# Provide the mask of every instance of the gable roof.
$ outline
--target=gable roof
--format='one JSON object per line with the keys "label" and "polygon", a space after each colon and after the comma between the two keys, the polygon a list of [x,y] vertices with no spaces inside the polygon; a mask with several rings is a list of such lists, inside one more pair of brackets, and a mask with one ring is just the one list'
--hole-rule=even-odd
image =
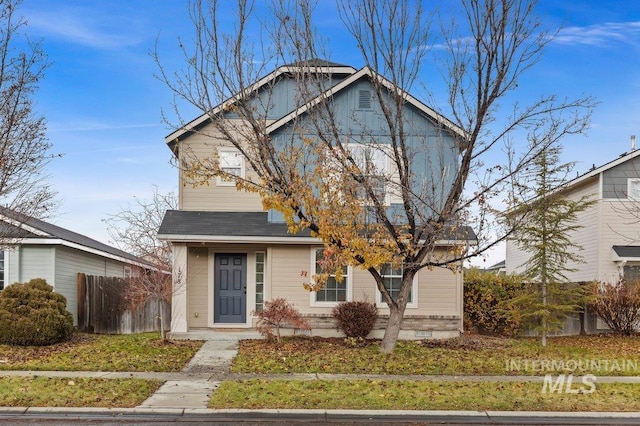
{"label": "gable roof", "polygon": [[330,74],[344,74],[348,75],[356,72],[356,69],[350,66],[339,64],[321,59],[314,58],[307,61],[301,61],[281,66],[249,86],[243,91],[232,96],[215,107],[209,112],[201,115],[165,137],[165,141],[172,149],[179,140],[208,121],[212,115],[213,116],[223,111],[236,102],[244,97],[256,92],[279,77],[284,74],[295,72],[302,66],[313,69],[319,72]]}
{"label": "gable roof", "polygon": [[305,113],[320,103],[323,99],[334,96],[361,79],[367,77],[371,79],[377,79],[388,91],[396,91],[410,104],[435,121],[439,124],[449,129],[458,136],[463,137],[467,136],[463,130],[451,121],[423,103],[401,88],[396,86],[389,80],[374,71],[370,67],[365,66],[342,81],[338,83],[306,104],[270,124],[266,129],[267,133],[271,133],[290,122],[295,118]]}
{"label": "gable roof", "polygon": [[[269,222],[267,212],[232,212],[168,210],[165,215],[158,231],[158,239],[174,241],[241,242],[255,242],[309,244],[321,244],[319,239],[312,237],[308,229],[303,230],[296,234],[291,234],[286,223]],[[475,240],[476,236],[471,227],[457,227],[449,232],[439,243],[443,245]]]}
{"label": "gable roof", "polygon": [[6,239],[13,240],[18,244],[28,245],[35,244],[49,244],[62,245],[123,262],[129,264],[146,268],[155,268],[152,263],[119,249],[100,242],[83,235],[30,216],[15,212],[6,208],[0,207],[0,235]]}
{"label": "gable roof", "polygon": [[378,80],[389,92],[397,91],[410,104],[439,124],[445,127],[460,137],[466,137],[465,131],[451,121],[428,106],[372,69],[366,66],[357,71],[352,67],[319,59],[312,59],[308,61],[301,61],[279,67],[273,72],[251,85],[244,91],[233,96],[215,107],[208,113],[203,114],[189,123],[165,137],[166,142],[173,151],[175,144],[187,134],[207,122],[211,116],[218,114],[243,97],[255,92],[281,75],[287,73],[294,72],[302,66],[314,69],[324,73],[347,74],[346,78],[304,105],[276,120],[266,128],[267,133],[271,133],[316,106],[323,99],[334,96],[361,79],[366,77]]}
{"label": "gable roof", "polygon": [[618,158],[613,160],[598,167],[594,166],[591,170],[569,181],[564,185],[563,184],[563,189],[568,189],[572,187],[576,186],[583,182],[619,165],[635,158],[640,155],[640,150],[633,150],[630,152],[621,154]]}

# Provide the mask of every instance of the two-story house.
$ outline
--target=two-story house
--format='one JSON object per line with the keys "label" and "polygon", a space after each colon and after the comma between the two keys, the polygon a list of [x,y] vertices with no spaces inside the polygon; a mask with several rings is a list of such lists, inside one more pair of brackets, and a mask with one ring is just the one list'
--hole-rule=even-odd
{"label": "two-story house", "polygon": [[[579,213],[578,223],[581,227],[572,234],[573,241],[582,248],[579,253],[584,262],[566,265],[575,271],[565,273],[571,282],[586,282],[597,281],[615,283],[622,277],[637,277],[640,270],[640,151],[634,149],[599,167],[594,166],[590,171],[566,183],[560,191],[568,198],[577,200],[586,195],[596,202],[583,212]],[[506,273],[519,272],[529,256],[514,240],[508,240],[506,246]],[[605,327],[596,317],[587,316],[585,326],[586,332],[592,332]],[[572,334],[580,331],[580,323],[576,317],[565,324],[564,333]]]}
{"label": "two-story house", "polygon": [[[329,280],[324,288],[317,291],[306,291],[302,283],[316,273],[324,245],[307,231],[291,234],[276,211],[264,211],[260,196],[255,193],[239,191],[233,183],[217,177],[202,185],[185,184],[184,170],[180,170],[179,210],[167,211],[157,237],[173,242],[174,284],[171,332],[175,335],[197,330],[218,329],[250,329],[256,324],[251,312],[262,309],[264,301],[285,297],[311,322],[313,335],[333,335],[337,331],[331,316],[331,309],[342,301],[365,300],[377,303],[382,317],[373,335],[381,337],[388,312],[373,279],[367,271],[352,267],[345,268],[343,281]],[[400,338],[447,337],[458,335],[463,328],[462,273],[442,267],[421,270],[414,281],[401,332]],[[371,79],[374,74],[368,67],[356,71],[353,67],[317,60],[316,66],[331,78],[330,99],[348,122],[351,136],[360,123],[378,123],[382,116],[376,103],[371,101]],[[274,140],[301,111],[295,107],[296,86],[291,75],[296,63],[278,69],[254,84],[252,93],[272,99],[266,118],[268,135]],[[211,156],[211,138],[216,131],[210,120],[213,114],[205,114],[166,137],[166,141],[180,164],[184,155]],[[443,129],[440,118],[432,110],[409,94],[403,107],[408,109],[415,128],[420,129],[422,140],[429,140],[429,135],[438,135],[432,148],[425,144],[425,150],[438,148],[440,156],[452,152],[450,162],[455,163],[456,132],[450,128]],[[221,145],[216,153],[225,172],[243,176],[253,173],[245,160],[233,147]],[[402,278],[402,269],[388,267],[382,272],[387,288],[393,294]],[[452,247],[468,243],[467,239],[450,236],[439,241],[437,250],[447,254]],[[424,152],[416,155],[415,166],[426,163]],[[386,158],[375,159],[381,168],[387,167]],[[391,193],[386,198],[390,206],[398,202]],[[443,180],[448,166],[436,171]],[[228,112],[222,108],[216,113],[222,116]],[[426,172],[420,181],[427,182]],[[443,139],[448,149],[442,148]]]}

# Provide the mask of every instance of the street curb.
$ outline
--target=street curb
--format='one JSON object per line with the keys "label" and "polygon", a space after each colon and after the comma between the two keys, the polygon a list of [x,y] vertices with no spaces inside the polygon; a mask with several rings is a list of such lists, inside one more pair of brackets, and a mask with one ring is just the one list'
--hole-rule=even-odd
{"label": "street curb", "polygon": [[640,419],[640,412],[555,412],[533,411],[509,411],[435,410],[362,410],[340,409],[219,409],[193,408],[147,408],[143,407],[125,408],[75,407],[68,408],[56,407],[0,407],[0,415],[36,415],[40,414],[73,415],[100,415],[104,416],[131,415],[158,415],[193,416],[228,414],[249,414],[310,415],[314,415],[330,417],[357,416],[379,416],[402,417],[406,416],[443,417],[465,417],[500,418],[516,416],[538,418],[543,417],[550,418],[557,417],[578,419],[583,418],[627,418]]}

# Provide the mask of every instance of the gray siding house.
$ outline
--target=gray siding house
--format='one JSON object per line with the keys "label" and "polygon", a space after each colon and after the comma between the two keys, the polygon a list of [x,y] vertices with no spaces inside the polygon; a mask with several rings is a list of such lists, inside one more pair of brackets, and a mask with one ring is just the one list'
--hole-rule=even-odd
{"label": "gray siding house", "polygon": [[137,269],[154,267],[149,262],[118,249],[99,242],[90,238],[44,221],[18,214],[2,209],[0,213],[0,234],[2,238],[2,245],[0,249],[0,289],[17,282],[23,283],[36,278],[45,279],[56,291],[67,298],[67,309],[72,313],[75,325],[77,325],[77,273],[102,276],[123,277],[129,276]]}
{"label": "gray siding house", "polygon": [[[580,254],[584,263],[566,265],[576,271],[565,274],[571,282],[597,281],[615,283],[621,277],[634,278],[640,275],[640,151],[635,149],[599,167],[594,166],[591,170],[567,183],[561,191],[568,198],[576,200],[584,196],[589,196],[591,200],[595,200],[595,204],[579,214],[578,222],[582,227],[573,233],[572,238],[581,247]],[[513,240],[507,240],[506,251],[506,273],[520,272],[529,255]],[[595,317],[588,317],[585,326],[587,332],[594,332],[607,327]],[[566,324],[564,332],[568,334],[580,332],[580,324],[577,318]]]}
{"label": "gray siding house", "polygon": [[[256,320],[252,312],[261,309],[265,301],[286,297],[312,324],[311,334],[321,336],[336,335],[337,331],[331,316],[331,309],[343,300],[369,300],[377,303],[382,317],[373,336],[382,336],[388,310],[369,273],[358,268],[347,267],[343,282],[317,291],[308,291],[303,288],[303,271],[315,272],[318,258],[322,253],[322,242],[306,232],[291,234],[279,213],[264,210],[258,194],[238,190],[233,183],[214,178],[203,185],[189,185],[181,169],[179,189],[179,209],[167,212],[158,232],[158,238],[172,242],[174,283],[171,330],[173,335],[204,330],[252,329]],[[458,335],[463,328],[462,273],[445,268],[422,269],[415,279],[400,338],[449,337]],[[377,77],[368,67],[358,70],[352,67],[318,60],[315,64],[332,83],[328,95],[338,116],[343,117],[341,133],[355,139],[359,132],[376,132],[382,142],[386,137],[376,102],[371,102],[371,78]],[[405,105],[415,139],[421,143],[413,159],[420,185],[435,179],[446,186],[453,175],[445,172],[456,166],[458,129],[443,128],[440,117],[424,104],[407,94]],[[277,69],[251,87],[256,96],[266,96],[269,101],[255,101],[256,105],[270,105],[266,112],[267,132],[274,145],[291,138],[294,117],[303,119],[309,105],[296,109],[294,99],[296,92],[295,80],[291,74],[297,64],[291,64]],[[216,136],[216,129],[209,121],[212,114],[203,114],[181,129],[167,136],[165,140],[179,163],[188,158],[210,158],[215,148],[220,160],[242,177],[251,176],[252,171],[241,156],[224,138]],[[450,236],[439,244],[438,251],[445,256],[453,246],[468,243],[466,238]],[[385,196],[385,204],[392,208],[402,200],[390,190]],[[402,271],[390,270],[384,275],[389,283],[398,282]],[[224,119],[235,119],[224,107],[226,101],[213,111]],[[380,167],[392,167],[383,158]],[[474,235],[469,229],[465,235]]]}

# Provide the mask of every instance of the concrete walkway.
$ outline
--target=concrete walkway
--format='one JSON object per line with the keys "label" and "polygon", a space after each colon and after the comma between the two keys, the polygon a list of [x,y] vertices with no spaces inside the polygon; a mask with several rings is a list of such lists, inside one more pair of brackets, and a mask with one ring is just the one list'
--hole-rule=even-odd
{"label": "concrete walkway", "polygon": [[138,407],[144,408],[206,408],[213,392],[229,374],[231,362],[237,353],[239,338],[226,340],[207,340],[201,348],[182,371],[184,376],[167,381],[150,397]]}

